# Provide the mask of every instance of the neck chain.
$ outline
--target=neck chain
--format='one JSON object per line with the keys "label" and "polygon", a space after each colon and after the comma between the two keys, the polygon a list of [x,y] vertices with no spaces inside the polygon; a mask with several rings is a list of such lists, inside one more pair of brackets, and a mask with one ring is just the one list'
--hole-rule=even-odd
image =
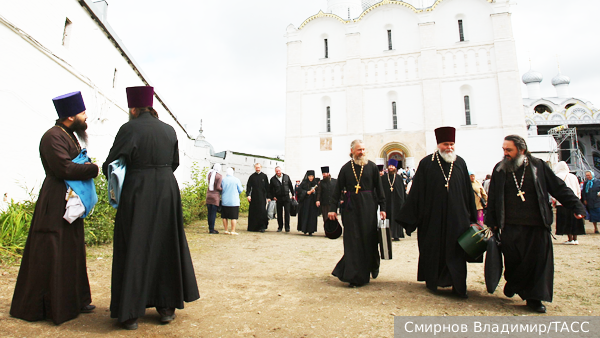
{"label": "neck chain", "polygon": [[357,185],[355,185],[356,190],[356,194],[358,194],[359,189],[361,188],[360,183],[360,179],[362,178],[363,170],[364,165],[361,165],[360,177],[359,175],[357,178],[356,172],[354,166],[354,162],[352,157],[351,161],[353,173],[355,178],[357,182]]}
{"label": "neck chain", "polygon": [[523,202],[525,202],[525,198],[524,196],[525,192],[522,191],[526,170],[528,163],[529,162],[525,161],[524,166],[523,174],[521,179],[520,186],[518,183],[516,177],[515,172],[512,172],[512,175],[514,179],[514,181],[518,191],[517,196],[520,197]]}
{"label": "neck chain", "polygon": [[393,181],[390,182],[389,176],[389,172],[388,175],[388,181],[390,185],[390,191],[394,192],[393,191],[394,188],[393,187],[395,183],[396,176],[395,174],[393,175],[394,177]]}
{"label": "neck chain", "polygon": [[79,145],[73,138],[62,126],[58,125],[57,125],[64,133],[68,135],[68,137],[72,140],[79,152],[81,152],[81,147]]}
{"label": "neck chain", "polygon": [[451,163],[449,172],[448,177],[446,177],[444,170],[439,159],[440,155],[439,152],[436,152],[436,158],[442,173],[446,181],[445,187],[449,190],[449,182],[452,174],[454,161]]}

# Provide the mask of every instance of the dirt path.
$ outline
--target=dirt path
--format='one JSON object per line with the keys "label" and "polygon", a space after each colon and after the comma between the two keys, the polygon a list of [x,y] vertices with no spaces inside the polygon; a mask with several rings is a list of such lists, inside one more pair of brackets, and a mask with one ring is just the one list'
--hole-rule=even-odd
{"label": "dirt path", "polygon": [[[518,297],[509,300],[502,294],[503,280],[495,294],[489,295],[485,290],[482,264],[469,264],[468,286],[470,299],[464,300],[451,296],[449,289],[436,296],[416,281],[418,250],[415,236],[394,243],[394,260],[382,262],[379,277],[366,286],[352,289],[329,274],[343,253],[342,239],[330,240],[323,236],[321,222],[316,236],[308,237],[293,230],[289,233],[276,233],[276,221],[271,221],[269,230],[265,234],[245,232],[246,219],[241,219],[240,236],[208,235],[205,221],[187,227],[187,233],[201,296],[200,300],[186,305],[171,325],[160,325],[155,309],[148,310],[137,331],[124,331],[108,316],[112,246],[93,247],[88,250],[89,277],[96,311],[58,326],[47,321],[31,323],[9,317],[9,312],[18,266],[0,268],[0,337],[48,337],[109,335],[117,337],[154,336],[178,337],[393,337],[393,315],[530,315]],[[555,244],[555,301],[548,305],[548,315],[600,315],[600,235],[579,236],[580,246],[560,245],[566,237],[559,237]],[[297,226],[292,217],[292,230]]]}

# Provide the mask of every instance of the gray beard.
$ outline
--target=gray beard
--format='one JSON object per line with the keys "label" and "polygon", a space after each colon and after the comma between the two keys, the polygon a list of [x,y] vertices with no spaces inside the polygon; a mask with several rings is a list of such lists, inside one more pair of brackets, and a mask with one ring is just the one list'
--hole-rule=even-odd
{"label": "gray beard", "polygon": [[440,151],[439,149],[438,151],[439,155],[441,156],[444,161],[448,163],[452,163],[456,161],[456,157],[457,157],[456,153],[454,151],[450,153]]}
{"label": "gray beard", "polygon": [[361,158],[356,158],[354,155],[353,157],[354,163],[356,163],[358,165],[366,165],[368,162],[368,158],[367,160],[366,156],[362,156]]}
{"label": "gray beard", "polygon": [[524,162],[526,157],[522,154],[521,154],[515,158],[511,160],[510,160],[505,157],[503,159],[500,164],[499,168],[500,170],[504,170],[506,172],[516,172],[520,166],[522,166]]}

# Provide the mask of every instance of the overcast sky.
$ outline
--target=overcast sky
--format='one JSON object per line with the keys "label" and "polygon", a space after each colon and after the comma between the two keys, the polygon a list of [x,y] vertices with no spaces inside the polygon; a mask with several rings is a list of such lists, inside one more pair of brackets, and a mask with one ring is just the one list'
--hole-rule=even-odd
{"label": "overcast sky", "polygon": [[[200,119],[204,122],[204,135],[217,151],[230,150],[269,156],[284,154],[285,118],[286,51],[285,29],[290,23],[297,27],[308,17],[326,9],[327,0],[196,1],[122,0],[109,0],[108,20],[129,51],[170,108],[187,127],[193,137],[197,136]],[[543,96],[556,96],[550,80],[557,74],[557,56],[563,74],[571,77],[570,94],[591,101],[600,108],[600,29],[593,14],[600,12],[600,1],[584,0],[521,0],[513,6],[513,26],[521,75],[529,69],[529,59],[532,58],[532,67],[543,74],[542,91]],[[522,85],[523,96],[527,97],[526,87]]]}

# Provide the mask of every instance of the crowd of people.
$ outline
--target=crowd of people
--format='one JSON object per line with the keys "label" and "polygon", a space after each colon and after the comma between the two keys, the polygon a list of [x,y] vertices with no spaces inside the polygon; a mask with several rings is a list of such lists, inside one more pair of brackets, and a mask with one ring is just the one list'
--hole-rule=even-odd
{"label": "crowd of people", "polygon": [[[518,294],[533,312],[547,312],[543,302],[552,302],[554,266],[551,227],[553,221],[552,198],[557,210],[556,234],[568,235],[567,244],[578,244],[577,236],[585,233],[583,219],[587,212],[597,234],[600,215],[600,180],[594,179],[592,170],[586,173],[587,180],[580,185],[565,163],[560,161],[553,172],[545,162],[532,156],[524,139],[516,135],[505,136],[502,146],[504,157],[482,183],[477,181],[465,162],[455,151],[455,128],[441,127],[435,130],[437,150],[421,159],[417,172],[400,168],[397,160],[390,158],[385,168],[367,159],[364,141],[354,140],[350,146],[350,160],[343,165],[336,179],[332,178],[328,167],[321,167],[322,179],[317,178],[314,170],[308,170],[303,179],[294,183],[278,166],[270,180],[257,162],[245,188],[249,206],[247,231],[264,233],[268,226],[267,202],[276,202],[278,231],[290,232],[290,216],[293,211],[298,214],[297,230],[308,236],[316,233],[319,216],[325,222],[342,220],[344,253],[331,274],[353,287],[364,286],[379,275],[378,220],[389,220],[392,239],[397,241],[416,232],[419,252],[417,279],[433,291],[449,287],[458,297],[467,298],[467,263],[470,259],[457,241],[473,224],[485,225],[501,238],[506,280],[504,293],[508,298]],[[160,120],[153,106],[153,87],[145,86],[126,88],[130,120],[119,129],[109,154],[101,168],[114,189],[108,188],[117,206],[114,230],[110,314],[126,329],[136,329],[147,308],[155,307],[165,325],[175,319],[175,310],[200,297],[184,229],[179,187],[173,173],[179,165],[178,142],[174,128]],[[67,220],[65,210],[74,192],[64,182],[91,180],[100,173],[99,167],[90,160],[76,161],[85,152],[78,140],[87,141],[85,104],[79,91],[53,98],[58,117],[56,124],[43,135],[40,144],[40,157],[46,174],[32,220],[10,310],[12,316],[30,321],[49,319],[58,324],[94,310],[87,274],[83,219]],[[210,234],[219,234],[215,228],[216,216],[220,209],[225,234],[235,235],[243,186],[230,167],[222,177],[220,164],[214,164],[207,176],[206,206]],[[114,181],[109,169],[119,161],[126,163],[126,174],[123,179]]]}

